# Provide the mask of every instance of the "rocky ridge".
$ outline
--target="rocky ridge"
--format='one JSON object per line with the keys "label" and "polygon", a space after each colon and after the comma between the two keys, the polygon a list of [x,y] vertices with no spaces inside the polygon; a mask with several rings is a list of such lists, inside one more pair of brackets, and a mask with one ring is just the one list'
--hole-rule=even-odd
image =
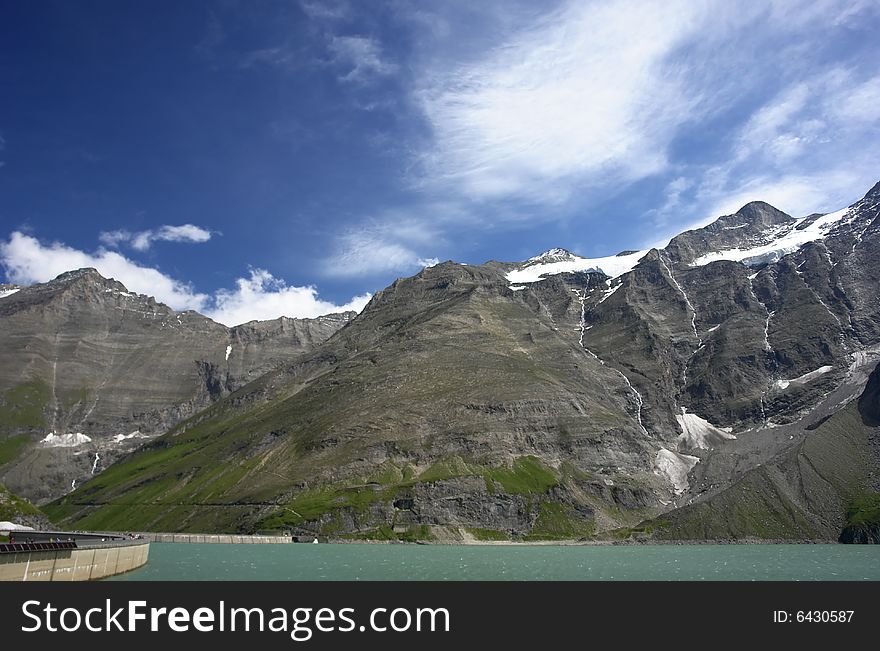
{"label": "rocky ridge", "polygon": [[285,317],[228,328],[192,311],[177,312],[147,296],[131,293],[120,282],[102,277],[94,268],[67,272],[52,281],[6,292],[0,300],[0,469],[0,477],[13,491],[39,501],[57,497],[108,466],[114,459],[279,365],[323,342],[351,319],[353,312],[312,319],[292,319]]}

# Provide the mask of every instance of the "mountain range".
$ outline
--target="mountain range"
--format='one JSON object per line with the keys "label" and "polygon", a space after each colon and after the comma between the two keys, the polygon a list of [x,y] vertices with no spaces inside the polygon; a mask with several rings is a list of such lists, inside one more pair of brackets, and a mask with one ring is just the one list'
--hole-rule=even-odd
{"label": "mountain range", "polygon": [[147,296],[131,293],[121,283],[101,277],[95,269],[81,269],[63,274],[50,282],[26,287],[0,285],[0,463],[0,481],[18,493],[40,502],[60,496],[108,466],[120,456],[289,359],[320,344],[355,315],[351,312],[312,319],[276,319],[228,328],[192,311],[179,313]]}
{"label": "mountain range", "polygon": [[5,433],[0,479],[16,492],[42,502],[56,523],[80,528],[251,532],[281,528],[339,538],[463,541],[494,539],[866,539],[875,534],[867,514],[875,510],[880,464],[880,371],[880,183],[848,209],[796,218],[760,201],[676,237],[665,247],[591,259],[557,248],[521,263],[437,264],[379,291],[360,314],[255,323],[228,329],[194,313],[179,314],[89,270],[71,272],[41,286],[0,288],[1,424]]}

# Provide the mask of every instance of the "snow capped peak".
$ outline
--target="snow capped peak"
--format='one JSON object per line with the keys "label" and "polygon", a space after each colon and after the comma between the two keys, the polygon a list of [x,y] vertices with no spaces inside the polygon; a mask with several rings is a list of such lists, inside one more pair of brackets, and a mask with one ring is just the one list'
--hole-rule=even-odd
{"label": "snow capped peak", "polygon": [[647,250],[623,252],[619,254],[597,258],[584,258],[571,253],[564,249],[556,248],[537,256],[506,275],[507,280],[514,284],[531,283],[541,281],[546,277],[562,273],[583,272],[601,273],[611,278],[615,278],[633,269],[641,258],[648,252]]}
{"label": "snow capped peak", "polygon": [[526,263],[548,263],[583,259],[564,248],[553,248],[544,252],[537,256],[530,258]]}
{"label": "snow capped peak", "polygon": [[[674,238],[666,250],[680,256],[691,266],[701,266],[719,260],[737,261],[748,266],[756,266],[776,262],[808,243],[823,239],[859,217],[859,204],[829,214],[814,214],[800,218],[794,218],[763,202],[745,204],[736,214],[722,217],[706,227],[684,233]],[[528,260],[506,275],[508,281],[517,286],[541,281],[546,277],[562,273],[583,272],[601,273],[611,278],[616,278],[632,270],[649,251],[624,251],[618,254],[599,258],[583,258],[563,248],[554,248]],[[695,250],[691,258],[686,252]]]}
{"label": "snow capped peak", "polygon": [[769,228],[764,232],[761,241],[757,241],[751,246],[732,248],[706,253],[693,260],[690,266],[700,266],[719,260],[732,260],[751,266],[776,262],[786,255],[798,250],[805,244],[825,238],[851,211],[850,207],[836,212],[818,216],[813,215],[792,221],[786,224]]}

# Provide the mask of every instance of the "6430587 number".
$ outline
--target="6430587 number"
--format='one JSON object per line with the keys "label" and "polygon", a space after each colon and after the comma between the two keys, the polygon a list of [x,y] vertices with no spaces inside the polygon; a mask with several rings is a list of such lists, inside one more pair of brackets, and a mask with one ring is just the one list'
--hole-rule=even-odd
{"label": "6430587 number", "polygon": [[794,620],[799,623],[809,622],[812,623],[849,623],[852,619],[854,614],[854,610],[843,610],[837,611],[833,610],[829,611],[825,610],[812,610],[808,611],[798,611],[795,615]]}

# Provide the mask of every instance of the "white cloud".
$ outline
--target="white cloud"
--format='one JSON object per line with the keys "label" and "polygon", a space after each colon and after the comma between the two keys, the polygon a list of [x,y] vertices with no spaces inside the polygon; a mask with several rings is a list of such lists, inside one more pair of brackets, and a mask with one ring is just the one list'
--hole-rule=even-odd
{"label": "white cloud", "polygon": [[159,228],[136,232],[130,232],[126,230],[106,231],[100,233],[99,238],[102,243],[108,246],[115,247],[127,242],[134,250],[143,251],[148,250],[154,241],[202,243],[211,239],[213,232],[192,224],[184,224],[178,226],[164,225]]}
{"label": "white cloud", "polygon": [[14,283],[28,284],[48,281],[64,272],[81,268],[93,267],[106,277],[120,281],[131,291],[154,296],[160,301],[177,310],[193,309],[202,310],[209,300],[207,295],[195,292],[190,285],[171,278],[155,269],[142,266],[126,258],[117,252],[101,249],[91,254],[67,246],[58,242],[45,245],[34,237],[18,232],[13,232],[8,241],[0,241],[0,260],[6,271],[7,278]]}
{"label": "white cloud", "polygon": [[418,97],[434,132],[434,148],[426,156],[426,177],[456,184],[474,198],[522,197],[552,202],[566,199],[574,186],[599,175],[630,181],[661,171],[667,167],[667,147],[678,125],[694,116],[699,98],[688,89],[680,69],[663,65],[670,54],[698,29],[708,14],[703,4],[690,2],[646,3],[621,0],[613,2],[584,3],[572,2],[561,11],[545,18],[535,28],[513,36],[483,60],[460,68],[452,74],[433,74]]}
{"label": "white cloud", "polygon": [[274,319],[281,315],[311,318],[334,312],[353,311],[360,312],[372,296],[369,294],[353,297],[346,305],[337,305],[318,298],[317,291],[314,287],[291,287],[264,269],[252,269],[249,278],[238,278],[235,290],[221,290],[216,293],[214,307],[207,311],[207,315],[219,322],[229,325],[238,324],[257,319],[261,320]]}
{"label": "white cloud", "polygon": [[7,241],[0,240],[0,261],[10,282],[24,285],[49,281],[64,272],[87,267],[94,268],[105,277],[114,278],[136,293],[149,295],[177,310],[195,310],[229,326],[257,319],[272,319],[285,316],[302,318],[349,310],[360,311],[370,298],[369,294],[354,297],[343,306],[319,298],[316,288],[291,286],[262,269],[251,270],[249,277],[237,279],[233,290],[219,289],[213,296],[195,291],[190,284],[175,279],[154,268],[142,266],[115,251],[100,249],[93,253],[84,252],[58,242],[44,244],[34,237],[20,232],[13,232]]}
{"label": "white cloud", "polygon": [[133,234],[129,231],[119,229],[121,230],[109,231],[102,231],[99,235],[100,242],[105,245],[114,248],[119,246],[120,244],[128,242],[133,238]]}
{"label": "white cloud", "polygon": [[340,80],[350,82],[367,83],[377,76],[384,76],[392,74],[397,71],[398,66],[384,58],[380,44],[375,39],[362,36],[333,36],[329,42],[328,47],[334,58],[334,62],[346,71],[340,76]]}

